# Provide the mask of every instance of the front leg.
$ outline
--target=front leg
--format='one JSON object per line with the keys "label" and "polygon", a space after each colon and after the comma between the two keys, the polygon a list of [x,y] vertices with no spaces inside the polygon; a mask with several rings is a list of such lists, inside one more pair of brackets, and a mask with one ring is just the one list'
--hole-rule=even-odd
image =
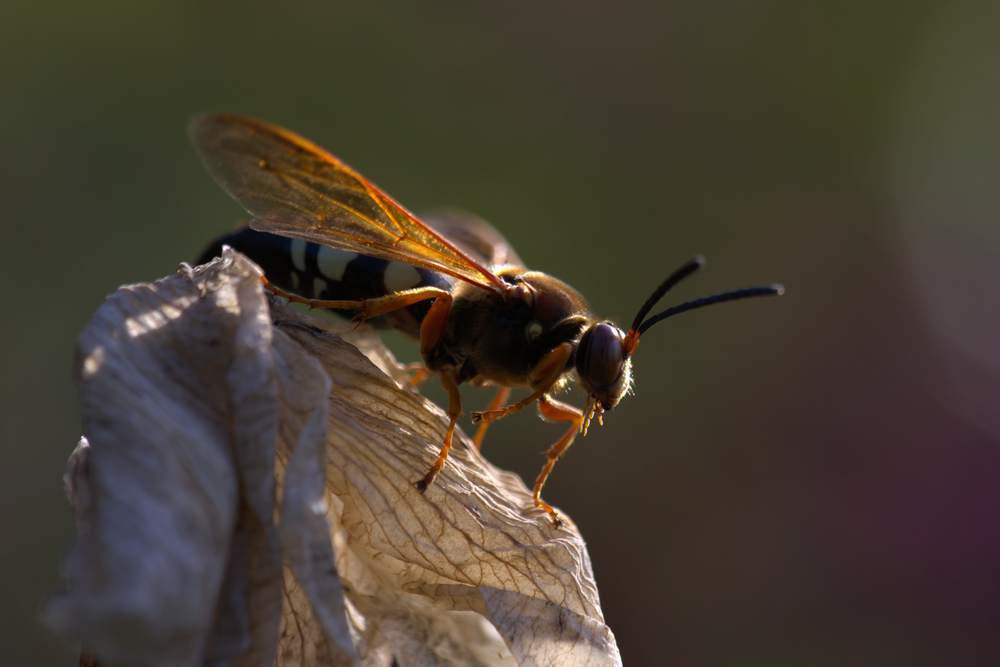
{"label": "front leg", "polygon": [[[505,404],[509,397],[511,392],[511,388],[507,386],[501,386],[489,404],[485,412],[489,413],[500,408]],[[491,422],[487,420],[481,423],[473,440],[474,445],[477,450],[480,449],[487,430]]]}
{"label": "front leg", "polygon": [[546,418],[555,421],[571,421],[572,425],[559,441],[546,452],[548,459],[534,485],[534,504],[548,512],[556,526],[561,525],[561,520],[553,508],[541,500],[540,495],[542,489],[557,460],[572,443],[584,422],[584,413],[573,406],[552,399],[547,396],[542,396],[538,403],[540,413]]}
{"label": "front leg", "polygon": [[536,400],[540,400],[553,386],[562,374],[573,351],[573,346],[569,343],[563,343],[548,352],[536,365],[529,377],[529,381],[535,389],[531,395],[513,404],[500,409],[492,409],[485,411],[472,413],[472,420],[473,424],[487,423],[500,418],[508,416],[526,407]]}

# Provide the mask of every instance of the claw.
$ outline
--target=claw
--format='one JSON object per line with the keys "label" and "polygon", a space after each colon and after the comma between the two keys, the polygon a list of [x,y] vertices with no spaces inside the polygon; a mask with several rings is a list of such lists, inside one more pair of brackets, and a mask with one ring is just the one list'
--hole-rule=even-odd
{"label": "claw", "polygon": [[427,489],[432,485],[441,469],[433,466],[430,471],[420,480],[414,483],[414,485],[421,494],[425,493]]}

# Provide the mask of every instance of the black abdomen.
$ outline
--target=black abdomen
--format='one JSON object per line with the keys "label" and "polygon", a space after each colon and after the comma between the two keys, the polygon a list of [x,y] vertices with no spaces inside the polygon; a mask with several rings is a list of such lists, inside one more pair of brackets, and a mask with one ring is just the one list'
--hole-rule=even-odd
{"label": "black abdomen", "polygon": [[[247,227],[241,227],[237,231],[215,240],[197,261],[201,265],[220,255],[223,244],[228,245],[247,256],[261,267],[270,282],[281,288],[309,299],[330,300],[364,300],[418,287],[435,287],[450,291],[452,286],[450,279],[438,273],[404,264],[343,251],[300,240],[255,231]],[[370,323],[381,328],[395,328],[414,337],[419,337],[419,325],[432,303],[429,299],[395,313],[372,319]],[[355,311],[334,310],[346,318],[354,317]]]}

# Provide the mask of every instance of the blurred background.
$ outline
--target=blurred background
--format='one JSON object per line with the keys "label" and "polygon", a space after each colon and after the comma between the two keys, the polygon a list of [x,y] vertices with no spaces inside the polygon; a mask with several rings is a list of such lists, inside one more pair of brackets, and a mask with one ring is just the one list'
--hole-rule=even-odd
{"label": "blurred background", "polygon": [[[785,297],[718,306],[664,322],[647,334],[636,356],[636,390],[556,466],[545,496],[576,520],[589,544],[605,613],[627,665],[997,665],[1000,660],[1000,6],[994,2],[472,2],[29,2],[0,3],[0,195],[5,299],[0,356],[0,642],[9,665],[73,665],[77,649],[36,621],[44,594],[58,585],[59,558],[75,534],[59,476],[82,430],[72,371],[74,338],[117,285],[164,277],[246,216],[206,174],[185,135],[189,118],[204,111],[237,112],[279,123],[331,150],[414,210],[447,204],[474,211],[501,228],[529,266],[558,276],[586,294],[596,312],[625,324],[663,276],[698,252],[708,256],[708,267],[678,288],[665,305],[731,288],[781,280]],[[562,428],[524,414],[497,424],[483,448],[487,458],[532,482]],[[465,394],[473,408],[489,399],[470,389]]]}

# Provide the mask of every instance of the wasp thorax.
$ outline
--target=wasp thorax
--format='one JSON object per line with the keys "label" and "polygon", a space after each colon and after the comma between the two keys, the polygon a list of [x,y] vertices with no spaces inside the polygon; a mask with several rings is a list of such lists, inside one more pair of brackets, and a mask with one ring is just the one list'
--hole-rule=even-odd
{"label": "wasp thorax", "polygon": [[607,409],[617,404],[628,388],[629,375],[628,368],[629,363],[624,350],[624,333],[610,322],[598,322],[585,331],[578,344],[576,366],[581,386]]}

